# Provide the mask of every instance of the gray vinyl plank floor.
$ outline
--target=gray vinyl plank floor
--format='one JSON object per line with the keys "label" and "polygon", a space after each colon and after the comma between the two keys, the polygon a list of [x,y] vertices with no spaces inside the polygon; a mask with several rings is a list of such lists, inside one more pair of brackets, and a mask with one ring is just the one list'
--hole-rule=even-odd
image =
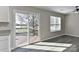
{"label": "gray vinyl plank floor", "polygon": [[[51,42],[60,43],[67,43],[76,45],[78,50],[75,52],[79,52],[79,37],[76,37],[65,35],[58,37],[51,39],[49,39],[42,42],[46,42],[53,43]],[[52,51],[45,50],[35,49],[23,48],[20,47],[15,49],[11,52],[50,52]],[[34,45],[33,43],[32,45]]]}

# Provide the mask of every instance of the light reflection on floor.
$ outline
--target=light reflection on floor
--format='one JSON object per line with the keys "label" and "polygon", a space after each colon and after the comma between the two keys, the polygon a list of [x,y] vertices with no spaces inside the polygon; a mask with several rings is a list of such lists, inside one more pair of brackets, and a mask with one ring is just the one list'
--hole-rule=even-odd
{"label": "light reflection on floor", "polygon": [[[61,52],[65,50],[69,47],[73,45],[71,44],[59,43],[52,43],[44,42],[40,42],[33,45],[30,45],[22,47],[21,48],[36,49],[43,50],[54,51]],[[46,47],[46,45],[47,45],[47,46]],[[49,45],[49,46],[48,47],[48,45]]]}
{"label": "light reflection on floor", "polygon": [[65,47],[69,47],[73,44],[61,43],[56,43],[44,42],[38,42],[40,43],[36,43],[34,44],[41,45],[45,45],[54,46]]}

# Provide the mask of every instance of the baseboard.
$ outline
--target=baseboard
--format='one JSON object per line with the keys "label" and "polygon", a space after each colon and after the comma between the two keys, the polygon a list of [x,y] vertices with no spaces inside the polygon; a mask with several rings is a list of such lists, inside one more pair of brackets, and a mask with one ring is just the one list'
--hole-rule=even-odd
{"label": "baseboard", "polygon": [[60,35],[59,35],[52,37],[45,39],[44,39],[39,42],[44,41],[50,39],[52,39],[60,36],[67,35],[77,37],[79,37],[79,36],[70,34],[62,34]]}
{"label": "baseboard", "polygon": [[53,37],[47,38],[50,39],[58,37],[65,35],[63,33],[62,35],[58,35]]}
{"label": "baseboard", "polygon": [[79,36],[70,34],[63,34],[65,35],[74,36],[75,37],[79,37]]}
{"label": "baseboard", "polygon": [[63,36],[65,34],[60,34],[62,35],[59,35],[52,37],[45,39],[44,39],[39,42],[44,41],[50,39],[57,38],[55,37]]}
{"label": "baseboard", "polygon": [[62,34],[60,35],[59,35],[52,37],[45,39],[44,39],[40,41],[45,41],[46,40],[55,38],[61,36],[66,35],[70,36],[79,37],[79,36],[70,34]]}

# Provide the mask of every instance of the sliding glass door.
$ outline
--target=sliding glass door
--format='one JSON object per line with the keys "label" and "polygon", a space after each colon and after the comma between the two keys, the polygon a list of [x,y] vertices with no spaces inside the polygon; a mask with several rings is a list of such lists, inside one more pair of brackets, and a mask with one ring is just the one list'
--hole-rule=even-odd
{"label": "sliding glass door", "polygon": [[16,47],[25,45],[39,41],[40,37],[39,39],[39,14],[33,13],[25,13],[27,14],[21,13],[16,13],[16,20],[15,18],[16,22],[16,46],[18,46]]}
{"label": "sliding glass door", "polygon": [[38,42],[39,40],[39,14],[31,14],[29,17],[29,31],[30,43]]}

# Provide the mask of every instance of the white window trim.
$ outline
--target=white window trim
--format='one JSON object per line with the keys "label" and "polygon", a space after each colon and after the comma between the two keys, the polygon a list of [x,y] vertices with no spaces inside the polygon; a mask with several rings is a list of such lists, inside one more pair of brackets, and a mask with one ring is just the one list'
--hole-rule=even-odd
{"label": "white window trim", "polygon": [[[51,28],[53,24],[52,23],[51,25],[51,20],[54,20],[52,19],[51,18],[51,17],[55,17],[57,16],[50,16],[50,28],[50,32],[54,32],[61,31],[61,21],[61,17],[57,17],[58,18],[60,18],[60,24],[58,24],[60,27],[60,29],[58,31],[57,29],[51,30]],[[55,25],[57,24],[54,24],[54,26]],[[57,26],[55,26],[55,27],[56,27]]]}

